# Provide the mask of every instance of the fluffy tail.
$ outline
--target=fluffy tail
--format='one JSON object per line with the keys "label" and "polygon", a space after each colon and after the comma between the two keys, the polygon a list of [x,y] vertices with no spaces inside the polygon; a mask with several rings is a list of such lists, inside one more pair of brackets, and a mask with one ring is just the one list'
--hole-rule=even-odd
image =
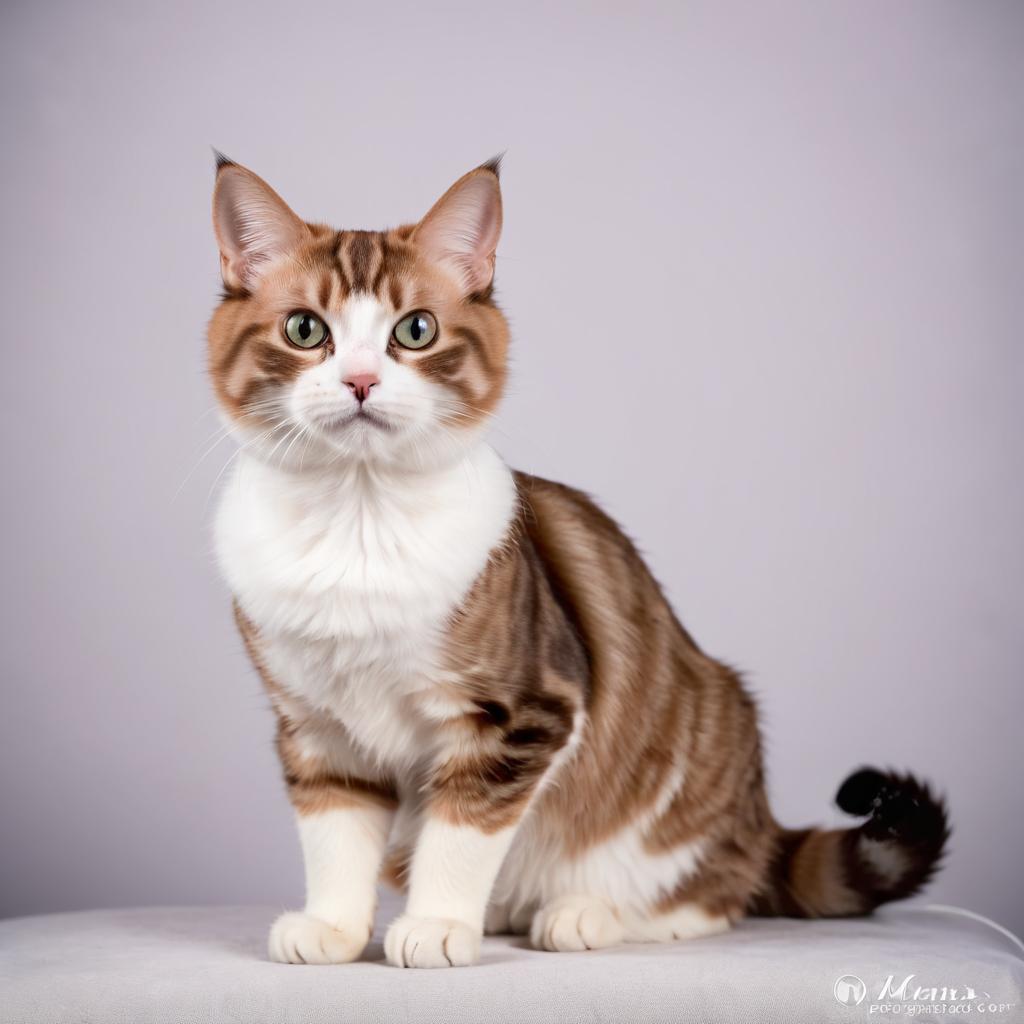
{"label": "fluffy tail", "polygon": [[815,917],[853,916],[868,913],[882,903],[911,896],[920,890],[937,870],[950,832],[944,802],[913,777],[864,767],[848,777],[837,792],[836,804],[848,814],[868,817],[859,827],[842,830],[781,830],[764,891],[756,897],[749,909],[751,914],[770,916]]}

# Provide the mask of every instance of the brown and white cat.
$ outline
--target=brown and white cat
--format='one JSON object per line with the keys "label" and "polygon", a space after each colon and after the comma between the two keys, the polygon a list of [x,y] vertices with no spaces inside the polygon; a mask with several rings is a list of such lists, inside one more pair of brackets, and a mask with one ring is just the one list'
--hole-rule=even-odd
{"label": "brown and white cat", "polygon": [[745,914],[854,915],[915,892],[934,871],[948,834],[944,805],[912,778],[864,769],[847,779],[836,800],[866,821],[851,830],[784,830],[773,820],[766,799],[755,705],[735,673],[703,652],[678,622],[639,554],[617,526],[578,490],[510,470],[483,439],[505,383],[509,329],[491,294],[502,215],[497,162],[481,166],[458,180],[419,223],[385,231],[343,231],[304,222],[254,173],[221,157],[214,191],[214,216],[225,294],[209,325],[209,366],[217,397],[243,449],[222,497],[215,535],[220,565],[234,595],[238,624],[278,716],[277,745],[301,837],[308,889],[305,911],[283,915],[270,930],[270,956],[279,962],[332,963],[356,959],[368,943],[381,875],[408,889],[407,908],[386,933],[385,955],[396,966],[441,967],[474,963],[484,929],[525,931],[540,949],[581,950],[630,941],[665,941],[720,932]]}

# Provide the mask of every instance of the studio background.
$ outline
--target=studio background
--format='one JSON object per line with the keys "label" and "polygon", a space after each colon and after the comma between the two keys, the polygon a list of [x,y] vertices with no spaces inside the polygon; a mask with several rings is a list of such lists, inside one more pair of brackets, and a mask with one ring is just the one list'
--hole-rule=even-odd
{"label": "studio background", "polygon": [[1013,2],[548,4],[7,2],[0,17],[3,196],[3,558],[0,915],[139,903],[301,903],[301,858],[272,747],[273,716],[243,653],[211,556],[209,525],[230,442],[209,445],[219,426],[204,373],[204,328],[221,284],[209,216],[213,144],[268,179],[305,218],[373,228],[418,218],[458,175],[504,149],[505,226],[496,282],[514,331],[512,384],[493,438],[510,463],[590,490],[638,541],[685,623],[706,650],[740,667],[761,700],[772,805],[786,825],[842,821],[829,802],[845,773],[864,762],[913,768],[947,791],[956,828],[947,865],[926,899],[967,906],[1024,931],[1021,731],[1024,671],[1021,281],[1024,7]]}

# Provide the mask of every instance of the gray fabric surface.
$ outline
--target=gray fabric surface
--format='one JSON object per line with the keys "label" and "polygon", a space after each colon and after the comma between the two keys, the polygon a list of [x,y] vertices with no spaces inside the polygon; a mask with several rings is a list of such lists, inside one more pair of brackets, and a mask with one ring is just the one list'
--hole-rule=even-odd
{"label": "gray fabric surface", "polygon": [[[362,963],[329,967],[280,965],[266,961],[265,938],[275,910],[249,907],[157,908],[86,912],[0,921],[0,1023],[94,1022],[126,1024],[216,1022],[504,1022],[764,1022],[858,1024],[867,1020],[941,1016],[1003,1022],[1024,1022],[1024,956],[1012,941],[985,925],[945,911],[893,909],[870,919],[841,921],[747,921],[728,935],[668,945],[633,946],[576,954],[536,952],[518,937],[486,938],[480,966],[422,972],[385,966],[380,941],[385,923],[395,911],[393,897],[382,906],[377,934]],[[915,975],[898,1014],[870,1010],[890,973],[898,985],[908,973]],[[956,1003],[910,998],[916,985],[972,987],[977,997]],[[859,1006],[840,1005],[833,992],[836,980],[852,974],[864,980],[868,993]]]}

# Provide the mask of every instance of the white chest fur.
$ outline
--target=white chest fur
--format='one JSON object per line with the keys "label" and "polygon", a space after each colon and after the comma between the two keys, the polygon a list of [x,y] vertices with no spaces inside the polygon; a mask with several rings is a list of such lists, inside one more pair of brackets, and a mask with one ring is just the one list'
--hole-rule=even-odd
{"label": "white chest fur", "polygon": [[216,547],[221,569],[246,615],[258,626],[269,671],[280,686],[341,721],[364,748],[383,762],[410,761],[416,728],[400,706],[411,693],[429,686],[438,678],[437,647],[447,619],[460,604],[493,550],[505,537],[517,500],[511,473],[489,446],[479,445],[459,465],[431,474],[383,477],[357,466],[332,476],[287,474],[243,455],[222,497],[216,524]]}

